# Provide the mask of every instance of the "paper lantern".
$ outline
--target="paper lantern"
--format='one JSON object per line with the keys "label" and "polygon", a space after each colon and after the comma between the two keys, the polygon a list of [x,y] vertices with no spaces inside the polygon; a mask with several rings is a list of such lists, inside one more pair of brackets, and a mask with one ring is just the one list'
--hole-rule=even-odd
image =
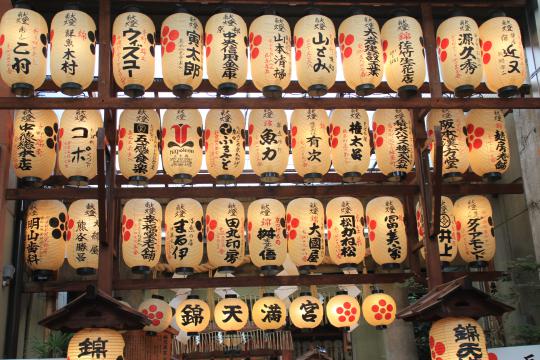
{"label": "paper lantern", "polygon": [[483,176],[491,181],[499,180],[504,172],[510,167],[510,145],[506,129],[504,113],[498,109],[475,109],[468,112],[466,117],[467,131],[467,141],[469,148],[469,158],[472,171],[479,176]]}
{"label": "paper lantern", "polygon": [[34,281],[45,281],[52,277],[54,271],[59,270],[64,261],[65,255],[66,225],[66,218],[67,210],[62,202],[55,200],[39,200],[31,203],[27,210],[25,231],[24,254],[27,265],[32,272]]}
{"label": "paper lantern", "polygon": [[381,32],[384,67],[384,70],[389,87],[394,91],[396,91],[401,98],[408,98],[416,95],[426,76],[426,68],[424,56],[423,41],[423,35],[420,23],[415,19],[409,16],[402,16],[400,15],[387,21],[383,26]]}
{"label": "paper lantern", "polygon": [[337,173],[342,176],[344,182],[356,182],[360,180],[361,175],[367,171],[369,166],[371,151],[369,129],[369,121],[367,113],[364,109],[336,109],[331,112],[329,131],[331,150],[331,157],[334,168]]}
{"label": "paper lantern", "polygon": [[250,204],[248,210],[248,238],[250,258],[253,264],[260,269],[266,275],[273,275],[278,272],[280,266],[284,263],[287,253],[287,241],[285,223],[285,208],[280,201],[273,199],[259,199]]}
{"label": "paper lantern", "polygon": [[56,147],[58,128],[58,120],[56,114],[51,110],[16,110],[13,128],[12,153],[12,162],[14,169],[15,175],[26,183],[39,185],[41,181],[47,179],[54,171],[56,160]]}
{"label": "paper lantern", "polygon": [[198,335],[204,331],[208,327],[211,316],[211,312],[207,303],[202,300],[201,301],[197,295],[189,295],[186,300],[180,303],[176,311],[176,322],[181,331],[185,331],[190,336]]}
{"label": "paper lantern", "polygon": [[485,336],[482,328],[478,322],[472,318],[458,317],[447,317],[433,323],[429,332],[429,341],[431,356],[431,360],[440,360],[483,359],[488,359],[488,355]]}
{"label": "paper lantern", "polygon": [[152,298],[146,300],[141,303],[138,308],[138,311],[143,313],[151,321],[150,325],[145,326],[142,330],[146,332],[150,335],[154,335],[163,331],[167,329],[171,323],[173,314],[172,310],[168,303],[164,301],[164,297],[157,295],[152,295]]}
{"label": "paper lantern", "polygon": [[96,25],[92,17],[73,6],[67,5],[67,9],[56,14],[53,19],[51,25],[50,37],[51,49],[51,77],[54,83],[61,88],[62,93],[73,96],[80,94],[89,87],[93,80],[95,65],[96,35]]}
{"label": "paper lantern", "polygon": [[291,74],[291,31],[288,23],[284,18],[274,15],[265,15],[255,18],[249,27],[249,34],[251,74],[255,87],[262,92],[265,97],[274,98],[280,98],[284,89],[289,86]]}
{"label": "paper lantern", "polygon": [[344,269],[356,269],[358,264],[363,261],[365,256],[364,224],[364,215],[362,203],[358,199],[351,197],[338,197],[329,201],[326,207],[327,234],[329,255],[332,262]]}
{"label": "paper lantern", "polygon": [[340,47],[344,78],[348,86],[356,92],[360,96],[364,96],[370,94],[380,83],[383,77],[383,60],[381,42],[381,36],[379,26],[376,20],[368,15],[360,14],[356,14],[345,19],[341,24],[338,31],[339,35],[338,39]]}
{"label": "paper lantern", "polygon": [[442,79],[446,87],[455,93],[456,97],[466,97],[471,96],[476,88],[482,80],[483,72],[481,50],[479,40],[480,38],[478,26],[472,17],[460,16],[454,16],[442,22],[437,30],[436,39],[437,49]]}
{"label": "paper lantern", "polygon": [[237,200],[225,198],[211,200],[206,209],[206,232],[208,260],[210,265],[218,268],[218,271],[225,272],[234,272],[235,268],[243,263],[245,251],[244,228],[245,216],[243,204]]}
{"label": "paper lantern", "polygon": [[489,90],[498,93],[499,97],[510,97],[519,93],[519,88],[525,81],[527,77],[527,69],[525,61],[525,55],[519,25],[514,19],[507,17],[501,11],[495,17],[483,23],[480,27],[480,45],[482,48],[482,59],[484,67],[484,73],[486,84]]}
{"label": "paper lantern", "polygon": [[152,199],[131,199],[125,203],[122,216],[122,253],[125,264],[132,269],[132,272],[144,274],[148,273],[152,268],[158,264],[161,253],[161,235],[162,209],[160,204],[156,201]]}
{"label": "paper lantern", "polygon": [[428,138],[431,150],[430,154],[433,163],[435,162],[434,137],[434,129],[436,125],[440,127],[442,142],[442,169],[443,179],[448,182],[456,182],[462,180],[464,174],[467,170],[469,166],[469,155],[467,149],[467,139],[464,115],[462,109],[431,109],[427,116]]}
{"label": "paper lantern", "polygon": [[401,263],[404,261],[407,255],[407,239],[406,230],[404,222],[404,212],[402,203],[398,198],[385,196],[372,199],[368,204],[366,208],[366,222],[368,226],[368,236],[370,243],[370,248],[372,257],[375,262],[387,269],[392,269],[399,268]]}
{"label": "paper lantern", "polygon": [[202,118],[198,109],[169,109],[164,112],[161,134],[162,138],[161,146],[163,167],[168,175],[172,176],[175,183],[191,183],[193,177],[197,175],[201,167],[203,154],[203,150],[202,146],[203,142]]}
{"label": "paper lantern", "polygon": [[151,19],[137,10],[136,8],[131,8],[130,10],[117,16],[113,24],[112,33],[112,68],[115,81],[118,86],[130,97],[141,97],[153,82],[154,78],[155,50],[155,27]]}
{"label": "paper lantern", "polygon": [[16,4],[14,8],[6,11],[0,21],[0,77],[12,90],[18,96],[28,97],[34,95],[34,90],[40,87],[45,80],[46,70],[47,46],[48,42],[47,37],[48,31],[47,22],[40,14],[27,8],[20,4]]}
{"label": "paper lantern", "polygon": [[265,293],[262,298],[261,298],[255,302],[252,308],[252,319],[255,325],[260,329],[265,331],[268,330],[277,330],[284,326],[286,322],[287,312],[285,304],[281,299],[275,297],[273,293]]}
{"label": "paper lantern", "polygon": [[233,183],[238,176],[242,173],[245,160],[244,133],[245,121],[241,111],[237,109],[212,109],[207,113],[205,125],[205,135],[206,163],[210,175],[216,179],[218,183],[222,183],[226,184]]}
{"label": "paper lantern", "polygon": [[165,253],[168,264],[174,268],[177,273],[187,275],[192,274],[195,268],[202,262],[203,252],[203,209],[200,203],[193,199],[185,198],[181,198],[170,201],[167,205],[165,211],[165,228],[166,232],[165,249]]}
{"label": "paper lantern", "polygon": [[325,254],[324,225],[324,209],[322,204],[319,200],[312,198],[299,198],[291,201],[287,206],[286,222],[288,239],[288,250],[291,260],[299,269],[301,273],[305,273],[316,268],[316,266],[321,264]]}
{"label": "paper lantern", "polygon": [[305,182],[318,182],[322,181],[322,176],[328,172],[331,162],[328,129],[328,117],[324,109],[295,109],[292,114],[291,123],[291,146],[294,166],[299,175],[303,177]]}
{"label": "paper lantern", "polygon": [[58,158],[59,168],[61,172],[69,181],[73,185],[87,185],[89,180],[93,178],[97,175],[97,147],[98,149],[97,133],[98,129],[103,126],[102,116],[98,110],[65,110],[62,115],[60,123],[60,128],[58,137]]}
{"label": "paper lantern", "polygon": [[118,160],[121,173],[126,178],[132,183],[137,184],[146,184],[149,179],[156,175],[159,163],[160,119],[158,114],[155,110],[147,109],[128,109],[123,111],[120,116],[118,138]]}
{"label": "paper lantern", "polygon": [[246,303],[233,294],[226,294],[224,299],[220,300],[215,306],[214,311],[214,320],[218,328],[228,333],[243,330],[249,319],[249,309]]}
{"label": "paper lantern", "polygon": [[319,299],[313,296],[308,292],[302,292],[300,296],[293,300],[289,308],[289,314],[292,324],[296,327],[302,329],[313,329],[320,325],[324,317],[323,306]]}
{"label": "paper lantern", "polygon": [[461,197],[455,202],[454,211],[456,225],[458,250],[462,259],[472,267],[486,267],[493,258],[496,250],[496,243],[494,233],[494,225],[491,205],[489,201],[486,197],[477,195]]}
{"label": "paper lantern", "polygon": [[206,24],[205,31],[206,62],[208,79],[212,86],[222,95],[233,95],[245,83],[248,68],[247,49],[248,40],[247,33],[247,27],[243,19],[239,15],[225,11],[214,15],[209,18]]}
{"label": "paper lantern", "polygon": [[387,325],[389,325],[395,321],[397,308],[396,303],[392,297],[382,292],[382,290],[376,291],[366,297],[362,305],[362,310],[365,319],[368,324],[375,327],[379,330],[387,329]]}
{"label": "paper lantern", "polygon": [[335,37],[335,28],[331,19],[325,16],[318,14],[310,14],[299,19],[294,28],[294,40],[296,67],[296,71],[299,83],[302,88],[307,91],[310,96],[323,96],[334,83],[336,78],[336,60]]}
{"label": "paper lantern", "polygon": [[406,174],[412,171],[414,163],[414,147],[412,129],[412,119],[409,110],[403,109],[377,109],[374,114],[372,126],[374,147],[378,166],[382,173],[387,175],[389,181],[402,181],[406,176]]}
{"label": "paper lantern", "polygon": [[350,296],[344,291],[339,291],[335,296],[331,298],[326,305],[326,316],[331,325],[335,327],[348,329],[352,326],[357,324],[361,315],[361,308],[359,303],[355,297]]}
{"label": "paper lantern", "polygon": [[66,245],[67,249],[67,259],[70,266],[76,270],[77,274],[82,275],[91,275],[95,274],[98,267],[99,249],[99,221],[98,200],[85,199],[75,201],[69,206],[67,228],[67,241]]}
{"label": "paper lantern", "polygon": [[120,332],[106,328],[86,328],[77,332],[70,340],[67,351],[67,360],[74,360],[76,359],[81,360],[110,359],[123,360],[123,355],[125,343],[123,338]]}

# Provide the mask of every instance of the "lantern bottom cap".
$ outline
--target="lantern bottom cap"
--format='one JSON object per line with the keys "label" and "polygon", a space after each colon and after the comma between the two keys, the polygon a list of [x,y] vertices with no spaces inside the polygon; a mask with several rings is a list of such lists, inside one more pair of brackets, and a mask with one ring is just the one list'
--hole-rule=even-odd
{"label": "lantern bottom cap", "polygon": [[349,183],[355,183],[360,181],[361,179],[361,173],[359,172],[347,172],[343,174],[342,178],[344,182]]}
{"label": "lantern bottom cap", "polygon": [[514,85],[509,85],[511,86],[506,86],[499,89],[498,90],[498,96],[502,98],[508,98],[519,94],[519,89],[518,87]]}
{"label": "lantern bottom cap", "polygon": [[324,176],[320,173],[307,173],[309,174],[305,174],[303,178],[305,183],[310,183],[321,182],[322,180],[322,176]]}
{"label": "lantern bottom cap", "polygon": [[81,275],[84,276],[88,275],[92,275],[96,274],[96,269],[88,267],[83,267],[76,269],[76,271],[77,275]]}
{"label": "lantern bottom cap", "polygon": [[88,177],[82,176],[70,176],[68,179],[68,181],[70,185],[79,187],[82,186],[87,186],[88,184]]}
{"label": "lantern bottom cap", "polygon": [[312,271],[316,269],[316,266],[312,265],[301,265],[303,266],[299,266],[298,269],[300,274],[308,274]]}
{"label": "lantern bottom cap", "polygon": [[307,92],[308,90],[308,95],[314,97],[320,97],[326,95],[328,91],[327,86],[322,84],[315,84],[310,86],[309,86]]}
{"label": "lantern bottom cap", "polygon": [[217,271],[221,273],[227,274],[231,274],[235,272],[236,268],[232,266],[221,266],[217,268]]}
{"label": "lantern bottom cap", "polygon": [[71,82],[66,82],[68,83],[63,83],[61,86],[61,92],[66,95],[71,96],[75,96],[80,95],[83,91],[83,89],[81,85],[77,83]]}
{"label": "lantern bottom cap", "polygon": [[223,83],[219,85],[217,90],[220,95],[227,95],[225,96],[233,95],[237,93],[238,87],[237,85],[233,83],[227,82],[228,83]]}
{"label": "lantern bottom cap", "polygon": [[135,266],[131,268],[132,273],[139,274],[146,274],[150,273],[150,267],[148,266]]}
{"label": "lantern bottom cap", "polygon": [[178,84],[173,87],[172,91],[175,96],[181,98],[188,98],[192,96],[193,92],[193,87],[189,85],[185,84]]}
{"label": "lantern bottom cap", "polygon": [[488,266],[488,262],[486,261],[473,261],[468,263],[469,267],[474,268],[486,268]]}
{"label": "lantern bottom cap", "polygon": [[30,187],[28,186],[35,187],[40,187],[42,184],[42,179],[38,177],[28,176],[26,177],[22,177],[21,180],[23,182],[23,186]]}
{"label": "lantern bottom cap", "polygon": [[156,332],[152,331],[145,331],[145,334],[148,336],[156,336],[157,334]]}
{"label": "lantern bottom cap", "polygon": [[132,176],[128,178],[130,185],[147,185],[148,182],[148,178],[145,176]]}
{"label": "lantern bottom cap", "polygon": [[441,261],[441,269],[444,269],[450,266],[450,262],[448,261]]}
{"label": "lantern bottom cap", "polygon": [[173,177],[173,182],[176,184],[188,184],[192,182],[192,175],[184,173],[179,173],[181,174],[175,174]]}
{"label": "lantern bottom cap", "polygon": [[474,93],[475,87],[472,85],[471,85],[465,84],[467,85],[462,85],[455,88],[454,91],[455,96],[460,98],[464,98],[472,96]]}
{"label": "lantern bottom cap", "polygon": [[377,325],[376,328],[376,330],[383,330],[387,329],[387,326],[385,325]]}
{"label": "lantern bottom cap", "polygon": [[382,264],[382,268],[386,270],[391,270],[398,269],[400,268],[400,264],[396,263],[384,263],[386,264]]}
{"label": "lantern bottom cap", "polygon": [[281,98],[283,90],[282,87],[275,85],[271,85],[263,87],[262,92],[263,92],[263,96],[267,98]]}
{"label": "lantern bottom cap", "polygon": [[459,182],[463,180],[463,174],[459,172],[451,172],[449,173],[443,174],[443,180],[448,183],[454,183]]}
{"label": "lantern bottom cap", "polygon": [[175,270],[176,273],[182,275],[190,275],[194,273],[194,271],[193,267],[177,267]]}
{"label": "lantern bottom cap", "polygon": [[10,87],[12,88],[12,92],[18,97],[30,97],[34,96],[34,86],[30,84],[26,83],[15,83]]}
{"label": "lantern bottom cap", "polygon": [[53,274],[53,271],[51,270],[34,270],[32,273],[32,277],[34,281],[38,281],[39,282],[43,281],[47,281],[52,278]]}
{"label": "lantern bottom cap", "polygon": [[362,85],[358,85],[355,89],[355,91],[358,96],[365,96],[370,95],[375,88],[376,87],[372,84],[360,84]]}
{"label": "lantern bottom cap", "polygon": [[216,178],[216,183],[221,184],[231,184],[235,183],[236,178],[232,175],[218,175]]}
{"label": "lantern bottom cap", "polygon": [[194,337],[200,335],[200,333],[198,332],[187,332],[187,335],[191,337]]}
{"label": "lantern bottom cap", "polygon": [[276,172],[263,172],[260,177],[260,181],[263,183],[275,183],[280,181],[282,177],[281,174],[280,174]]}
{"label": "lantern bottom cap", "polygon": [[397,172],[392,172],[387,175],[387,177],[388,181],[393,182],[400,182],[406,178],[407,173],[402,171],[395,171]]}
{"label": "lantern bottom cap", "polygon": [[265,265],[260,268],[262,274],[266,276],[272,276],[276,274],[280,271],[280,268],[276,265]]}
{"label": "lantern bottom cap", "polygon": [[398,89],[397,93],[399,97],[403,99],[407,99],[413,97],[418,93],[418,90],[417,86],[411,85],[406,85],[399,88]]}
{"label": "lantern bottom cap", "polygon": [[483,176],[486,180],[490,182],[494,182],[499,180],[502,178],[502,174],[499,172],[491,172],[483,175]]}
{"label": "lantern bottom cap", "polygon": [[358,265],[353,263],[346,263],[338,265],[339,268],[343,270],[356,270],[358,269]]}
{"label": "lantern bottom cap", "polygon": [[123,90],[126,95],[132,98],[135,98],[143,96],[145,92],[145,88],[141,85],[135,84],[129,84],[125,86]]}

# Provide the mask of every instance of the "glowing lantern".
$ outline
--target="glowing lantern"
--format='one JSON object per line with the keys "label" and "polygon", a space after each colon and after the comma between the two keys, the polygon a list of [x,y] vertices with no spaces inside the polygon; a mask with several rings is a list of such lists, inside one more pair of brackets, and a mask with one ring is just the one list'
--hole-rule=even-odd
{"label": "glowing lantern", "polygon": [[249,115],[248,135],[249,155],[250,162],[254,172],[260,177],[261,182],[268,183],[278,182],[286,169],[288,163],[289,153],[289,146],[287,126],[287,118],[284,109],[252,109]]}
{"label": "glowing lantern", "polygon": [[120,170],[123,176],[135,184],[144,184],[157,173],[159,158],[160,121],[158,113],[155,110],[135,109],[129,109],[123,111],[120,116],[118,138],[118,158]]}
{"label": "glowing lantern", "polygon": [[67,351],[67,360],[73,360],[77,359],[82,360],[93,360],[98,358],[98,357],[106,359],[115,359],[119,360],[123,359],[125,342],[120,332],[106,328],[86,328],[77,332],[70,340]]}
{"label": "glowing lantern", "polygon": [[366,207],[366,221],[368,228],[368,237],[370,241],[370,248],[373,259],[376,263],[387,269],[392,269],[399,268],[400,264],[405,260],[407,253],[407,238],[404,220],[404,213],[403,206],[400,200],[394,197],[378,197],[371,200]]}
{"label": "glowing lantern", "polygon": [[480,359],[488,359],[488,355],[485,336],[482,328],[478,322],[472,318],[458,317],[447,317],[433,323],[429,332],[429,342],[432,360],[455,360],[464,359],[463,354],[467,357],[470,355]]}
{"label": "glowing lantern", "polygon": [[247,27],[243,19],[239,16],[231,12],[221,12],[210,17],[206,23],[205,32],[206,63],[207,67],[208,78],[212,86],[216,88],[221,95],[233,95],[245,82],[247,75],[248,64],[247,53],[247,45],[248,41],[247,32]]}
{"label": "glowing lantern", "polygon": [[206,209],[206,230],[208,261],[210,265],[218,268],[218,271],[225,272],[234,272],[235,268],[243,263],[245,250],[244,229],[245,216],[243,204],[237,200],[224,198],[211,200]]}
{"label": "glowing lantern", "polygon": [[265,293],[262,298],[261,298],[255,302],[252,308],[252,320],[257,327],[262,330],[277,330],[284,326],[286,322],[287,312],[285,304],[281,299],[275,297],[273,293]]}
{"label": "glowing lantern", "polygon": [[172,320],[173,313],[171,308],[167,302],[165,302],[163,297],[158,295],[152,295],[152,298],[146,300],[141,303],[138,308],[138,311],[146,315],[151,322],[151,324],[144,327],[143,330],[147,332],[151,335],[154,335],[163,331],[168,328]]}
{"label": "glowing lantern", "polygon": [[79,275],[90,275],[95,274],[98,267],[99,249],[99,223],[98,200],[83,199],[75,201],[69,206],[67,228],[67,259],[70,266],[74,268]]}
{"label": "glowing lantern", "polygon": [[32,270],[34,281],[44,281],[52,277],[53,272],[58,270],[63,265],[65,254],[66,226],[66,218],[67,210],[62,202],[55,200],[39,200],[31,203],[27,210],[26,219],[24,254],[27,266]]}
{"label": "glowing lantern", "polygon": [[197,295],[189,295],[178,307],[176,311],[176,322],[181,330],[187,332],[188,335],[192,336],[197,335],[204,331],[208,327],[211,316],[211,312],[207,303],[202,300],[201,301]]}
{"label": "glowing lantern", "polygon": [[369,131],[369,122],[367,112],[362,109],[336,109],[331,113],[329,131],[332,163],[336,172],[342,176],[344,182],[356,182],[360,180],[360,176],[368,170],[371,151]]}
{"label": "glowing lantern", "polygon": [[352,326],[357,324],[360,318],[361,312],[361,308],[359,303],[355,297],[350,296],[344,291],[338,291],[335,296],[331,298],[326,305],[326,316],[331,325],[335,327],[348,329]]}
{"label": "glowing lantern", "polygon": [[58,128],[58,120],[55,113],[51,110],[16,110],[13,130],[12,159],[15,175],[26,183],[31,184],[40,184],[42,180],[47,179],[54,171],[56,159],[56,147]]}
{"label": "glowing lantern", "polygon": [[319,200],[311,198],[299,198],[291,201],[287,206],[287,211],[286,220],[288,240],[288,249],[291,259],[296,266],[298,266],[301,273],[305,273],[316,268],[314,267],[321,264],[325,254],[324,227],[324,209],[322,204]]}
{"label": "glowing lantern", "polygon": [[164,112],[161,134],[162,138],[161,146],[163,167],[168,175],[172,176],[175,183],[191,183],[193,177],[197,175],[201,167],[203,154],[202,144],[203,140],[202,119],[199,110],[195,109],[169,109]]}
{"label": "glowing lantern", "polygon": [[[218,183],[233,183],[238,176],[242,173],[245,160],[244,133],[245,120],[240,110],[236,109],[212,109],[207,114],[205,126],[205,135],[206,163],[210,175],[216,179]],[[223,146],[223,144],[228,144],[228,146]]]}
{"label": "glowing lantern", "polygon": [[113,73],[115,81],[128,97],[141,97],[153,82],[154,78],[155,50],[155,27],[151,19],[137,10],[135,7],[128,11],[117,16],[113,24],[112,34],[112,57]]}
{"label": "glowing lantern", "polygon": [[472,267],[486,267],[488,262],[493,259],[496,249],[496,245],[494,233],[494,224],[492,216],[492,209],[489,200],[483,196],[475,195],[462,197],[455,202],[454,211],[457,233],[457,241],[459,253],[462,259]]}
{"label": "glowing lantern", "polygon": [[293,300],[289,308],[289,314],[292,324],[296,327],[302,329],[312,329],[320,325],[324,316],[323,306],[319,299],[313,296],[308,292],[302,292],[299,297]]}
{"label": "glowing lantern", "polygon": [[396,310],[397,308],[396,303],[392,297],[382,292],[382,290],[375,290],[372,294],[366,297],[362,305],[362,310],[365,320],[369,325],[374,326],[379,330],[385,329],[389,325],[394,322],[396,315]]}
{"label": "glowing lantern", "polygon": [[168,264],[174,268],[177,273],[187,275],[192,274],[195,268],[202,262],[203,252],[203,209],[200,203],[193,199],[185,198],[181,198],[170,201],[167,205],[165,211],[165,229],[166,233],[165,248],[165,253]]}
{"label": "glowing lantern", "polygon": [[152,199],[131,199],[125,203],[123,210],[122,221],[122,253],[124,261],[128,267],[132,268],[132,272],[144,274],[148,273],[150,269],[158,264],[161,253],[161,235],[162,209],[160,204],[156,201]]}
{"label": "glowing lantern", "polygon": [[222,330],[228,332],[233,332],[243,330],[249,319],[249,309],[246,303],[233,294],[226,294],[224,299],[220,300],[215,306],[214,311],[214,320],[217,326]]}

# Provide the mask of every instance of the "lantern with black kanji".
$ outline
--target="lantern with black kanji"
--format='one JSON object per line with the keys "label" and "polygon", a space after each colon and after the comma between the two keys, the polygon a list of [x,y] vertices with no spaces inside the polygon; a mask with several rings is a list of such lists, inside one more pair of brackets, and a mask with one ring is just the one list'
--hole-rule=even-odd
{"label": "lantern with black kanji", "polygon": [[457,360],[469,358],[484,359],[488,359],[488,354],[484,332],[480,324],[475,320],[471,318],[461,317],[448,317],[436,321],[433,323],[429,332],[429,343],[432,360]]}
{"label": "lantern with black kanji", "polygon": [[31,203],[27,210],[26,219],[24,249],[25,263],[32,272],[34,281],[45,281],[51,278],[54,271],[59,270],[65,259],[66,221],[67,210],[63,203],[57,200],[39,200]]}
{"label": "lantern with black kanji", "polygon": [[386,327],[395,321],[397,308],[395,300],[390,295],[384,294],[382,290],[374,290],[372,294],[367,296],[362,304],[362,312],[367,323],[372,326],[375,326],[377,330],[382,330],[388,328]]}
{"label": "lantern with black kanji", "polygon": [[116,330],[105,328],[86,328],[79,331],[70,339],[67,351],[67,360],[73,360],[77,359],[84,360],[92,360],[100,358],[122,360],[124,355],[124,351],[125,343],[122,335]]}
{"label": "lantern with black kanji", "polygon": [[169,304],[165,301],[163,296],[157,295],[152,295],[152,297],[142,302],[138,307],[138,311],[143,313],[152,322],[142,329],[150,335],[154,335],[167,329],[172,321],[173,312]]}
{"label": "lantern with black kanji", "polygon": [[331,298],[326,305],[326,316],[331,325],[340,328],[348,329],[352,326],[357,324],[361,315],[361,306],[356,298],[348,295],[346,291],[338,291],[335,296]]}
{"label": "lantern with black kanji", "polygon": [[162,242],[161,240],[162,210],[161,205],[156,201],[152,199],[131,199],[125,203],[122,216],[122,253],[125,264],[131,269],[133,273],[139,273],[144,274],[149,273],[151,269],[158,264],[161,253]]}
{"label": "lantern with black kanji", "polygon": [[194,270],[202,261],[204,247],[203,240],[203,209],[200,203],[194,199],[186,198],[181,198],[170,201],[167,205],[165,211],[165,229],[166,233],[165,246],[165,252],[167,263],[175,269],[176,273],[187,275],[193,274]]}
{"label": "lantern with black kanji", "polygon": [[265,331],[268,330],[277,330],[281,328],[285,325],[287,316],[287,310],[284,302],[272,293],[264,293],[262,297],[254,303],[251,312],[253,322],[258,328]]}
{"label": "lantern with black kanji", "polygon": [[248,305],[234,294],[226,294],[224,299],[220,300],[215,306],[214,311],[214,320],[218,328],[228,333],[243,330],[249,319],[249,310]]}
{"label": "lantern with black kanji", "polygon": [[67,259],[70,266],[75,269],[78,275],[91,275],[95,274],[98,267],[99,249],[99,221],[98,200],[85,199],[75,201],[69,206],[68,215],[66,243],[67,253]]}
{"label": "lantern with black kanji", "polygon": [[155,27],[150,17],[142,13],[136,8],[131,8],[117,16],[113,24],[112,33],[112,68],[115,81],[118,86],[130,97],[141,97],[153,82],[154,78],[155,50]]}
{"label": "lantern with black kanji", "polygon": [[207,303],[202,300],[196,295],[188,295],[187,299],[180,303],[176,311],[176,322],[179,328],[190,336],[198,335],[208,327],[211,316],[211,312]]}
{"label": "lantern with black kanji", "polygon": [[295,327],[302,329],[312,329],[320,325],[324,317],[323,305],[318,298],[312,296],[310,292],[301,292],[299,297],[293,300],[289,308],[289,316],[292,323]]}

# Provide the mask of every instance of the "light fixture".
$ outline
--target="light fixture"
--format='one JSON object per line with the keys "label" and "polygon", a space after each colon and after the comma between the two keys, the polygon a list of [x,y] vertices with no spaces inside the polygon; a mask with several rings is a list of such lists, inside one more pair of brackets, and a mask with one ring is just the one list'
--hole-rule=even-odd
{"label": "light fixture", "polygon": [[318,298],[312,296],[310,292],[301,292],[299,297],[298,297],[291,302],[289,309],[289,316],[292,323],[295,327],[302,329],[313,329],[320,325],[324,317],[323,305]]}
{"label": "light fixture", "polygon": [[484,359],[488,359],[488,355],[485,336],[481,325],[475,320],[471,318],[459,317],[449,317],[434,321],[429,332],[429,343],[432,360],[459,360],[468,358]]}
{"label": "light fixture", "polygon": [[277,330],[281,328],[285,325],[287,316],[287,310],[284,302],[272,293],[264,293],[263,296],[254,303],[251,313],[254,324],[260,329],[264,331],[273,330]]}
{"label": "light fixture", "polygon": [[357,324],[361,315],[361,307],[357,299],[351,296],[345,291],[338,291],[335,296],[330,299],[326,305],[326,316],[331,325],[338,328],[342,328],[347,331],[352,326]]}
{"label": "light fixture", "polygon": [[397,306],[395,300],[390,295],[384,294],[382,290],[374,290],[371,294],[367,296],[362,304],[362,310],[365,319],[368,324],[377,328],[375,329],[381,330],[386,329],[388,325],[394,322],[396,315]]}
{"label": "light fixture", "polygon": [[173,314],[172,310],[168,303],[164,301],[164,297],[159,295],[152,295],[152,297],[143,301],[138,307],[138,311],[143,313],[149,319],[151,323],[142,329],[149,335],[154,335],[167,329],[171,323]]}
{"label": "light fixture", "polygon": [[95,274],[98,267],[99,251],[99,215],[98,200],[88,199],[74,201],[69,207],[68,211],[67,232],[66,238],[67,258],[69,265],[76,270],[78,275],[91,275]]}

